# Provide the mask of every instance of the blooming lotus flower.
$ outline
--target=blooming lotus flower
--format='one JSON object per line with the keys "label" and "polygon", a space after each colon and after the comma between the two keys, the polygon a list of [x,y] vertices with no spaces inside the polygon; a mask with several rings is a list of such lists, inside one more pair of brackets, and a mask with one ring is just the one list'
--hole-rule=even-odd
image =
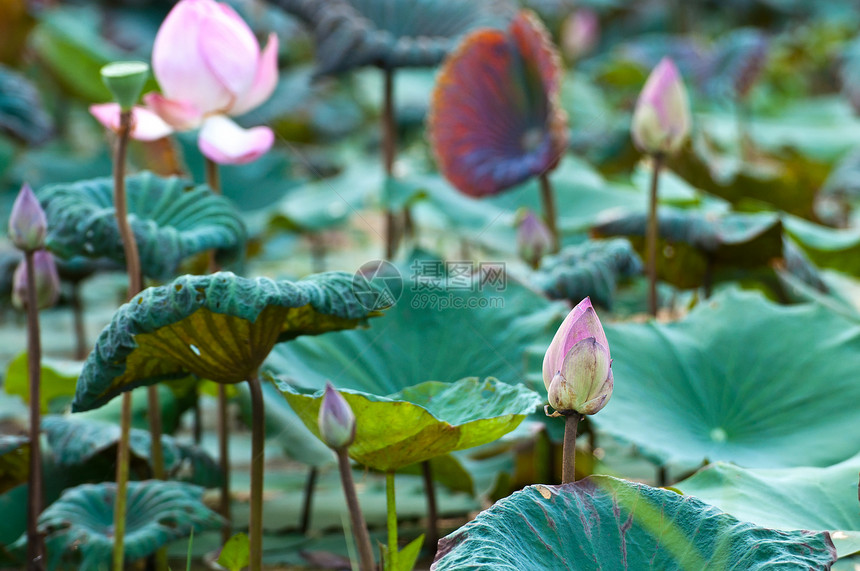
{"label": "blooming lotus flower", "polygon": [[47,222],[45,213],[29,185],[25,183],[22,187],[13,205],[9,220],[9,236],[16,248],[25,251],[34,251],[43,248],[47,231]]}
{"label": "blooming lotus flower", "polygon": [[[173,131],[170,125],[149,109],[137,106],[132,109],[132,123],[130,136],[135,139],[143,141],[153,141],[170,135]],[[113,132],[117,132],[119,128],[120,105],[116,103],[91,104],[89,111],[101,124]]]}
{"label": "blooming lotus flower", "polygon": [[327,383],[323,400],[320,410],[318,420],[321,437],[325,444],[336,450],[344,449],[352,443],[355,437],[356,423],[354,414],[346,401],[331,383]]}
{"label": "blooming lotus flower", "polygon": [[523,216],[518,227],[517,234],[517,239],[518,251],[521,258],[533,267],[537,267],[543,255],[551,251],[553,244],[553,237],[546,225],[534,212],[527,210]]}
{"label": "blooming lotus flower", "polygon": [[638,149],[650,155],[662,155],[675,153],[689,136],[691,121],[688,96],[682,80],[677,68],[671,59],[665,57],[652,71],[637,101],[632,120],[631,132],[633,140]]}
{"label": "blooming lotus flower", "polygon": [[[249,27],[229,5],[211,0],[181,0],[172,9],[162,24],[155,38],[152,59],[152,70],[164,93],[150,93],[144,96],[144,102],[170,129],[183,131],[200,128],[198,143],[201,151],[207,158],[222,164],[241,164],[253,161],[269,150],[274,141],[274,133],[266,126],[244,129],[227,117],[246,113],[267,100],[275,89],[278,74],[277,63],[278,41],[276,34],[270,34],[267,44],[262,50]],[[144,113],[137,117],[139,128],[131,136],[143,140],[150,131],[144,127],[151,118]],[[92,113],[106,126],[111,127],[112,118],[105,109],[101,114]]]}
{"label": "blooming lotus flower", "polygon": [[568,315],[556,333],[545,355],[542,372],[550,403],[553,408],[561,412],[574,411],[583,415],[594,414],[603,408],[611,396],[613,388],[613,377],[608,343],[601,324],[588,298],[584,298]]}
{"label": "blooming lotus flower", "polygon": [[[58,272],[52,255],[45,250],[38,250],[33,253],[36,288],[37,308],[43,309],[54,305],[59,297],[60,289],[60,282]],[[17,266],[13,276],[13,286],[12,297],[13,305],[20,309],[26,308],[28,277],[27,279],[26,258]]]}

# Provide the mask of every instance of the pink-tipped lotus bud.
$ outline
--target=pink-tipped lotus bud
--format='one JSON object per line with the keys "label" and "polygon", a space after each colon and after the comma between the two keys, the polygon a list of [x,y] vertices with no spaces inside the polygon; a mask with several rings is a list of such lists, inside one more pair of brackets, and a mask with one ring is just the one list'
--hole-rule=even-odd
{"label": "pink-tipped lotus bud", "polygon": [[553,246],[553,237],[546,225],[534,212],[527,210],[522,217],[517,230],[517,239],[518,251],[521,258],[534,268],[538,267],[540,261],[544,254],[551,251]]}
{"label": "pink-tipped lotus bud", "polygon": [[34,251],[44,248],[47,229],[47,222],[45,214],[42,208],[29,185],[25,183],[22,187],[13,205],[9,221],[9,235],[12,242],[18,249],[25,251]]}
{"label": "pink-tipped lotus bud", "polygon": [[613,379],[608,343],[601,324],[591,304],[590,299],[586,298],[569,313],[554,337],[546,353],[543,365],[543,378],[551,406],[559,412],[575,411],[581,414],[594,414],[603,408],[611,396],[613,387]]}
{"label": "pink-tipped lotus bud", "polygon": [[318,423],[321,437],[324,443],[335,450],[340,450],[349,446],[355,438],[356,422],[354,414],[343,396],[335,389],[331,383],[327,383],[323,400],[319,414]]}
{"label": "pink-tipped lotus bud", "polygon": [[[60,281],[57,269],[52,255],[45,250],[39,250],[33,253],[37,309],[43,309],[54,305],[59,298],[60,288]],[[12,300],[15,307],[24,310],[27,306],[27,290],[28,282],[25,257],[17,267],[13,275],[13,285]]]}
{"label": "pink-tipped lotus bud", "polygon": [[580,9],[568,16],[564,22],[561,34],[561,47],[568,60],[575,61],[592,50],[599,41],[600,32],[598,15],[593,10],[585,9]]}
{"label": "pink-tipped lotus bud", "polygon": [[633,114],[631,130],[633,141],[639,150],[650,155],[663,155],[676,153],[689,135],[691,120],[688,96],[681,77],[676,66],[670,58],[664,58],[651,73],[639,97]]}

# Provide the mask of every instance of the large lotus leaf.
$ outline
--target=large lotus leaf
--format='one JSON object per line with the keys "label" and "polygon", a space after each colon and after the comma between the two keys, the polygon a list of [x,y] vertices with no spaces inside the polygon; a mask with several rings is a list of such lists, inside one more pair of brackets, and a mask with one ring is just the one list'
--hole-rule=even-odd
{"label": "large lotus leaf", "polygon": [[[664,247],[658,247],[658,277],[682,288],[697,287],[704,282],[710,262],[712,271],[768,267],[772,261],[783,257],[782,226],[778,215],[766,213],[723,213],[661,208],[658,212],[658,231]],[[642,212],[617,214],[598,223],[592,230],[598,236],[634,236],[633,244],[644,254],[644,237],[647,224],[647,215]]]}
{"label": "large lotus leaf", "polygon": [[7,435],[0,435],[0,494],[4,493],[10,489],[27,481],[29,473],[29,462],[30,454],[29,439],[23,436]]}
{"label": "large lotus leaf", "polygon": [[747,469],[721,462],[707,466],[690,478],[673,486],[685,494],[694,496],[740,519],[771,528],[786,530],[800,529],[829,531],[839,557],[860,551],[860,500],[858,496],[858,474],[860,470],[860,454],[841,463],[824,468],[806,467],[783,469]]}
{"label": "large lotus leaf", "polygon": [[[856,434],[860,421],[860,408],[845,405],[860,400],[860,383],[856,382],[855,364],[860,356],[860,326],[816,304],[783,307],[765,300],[760,294],[727,290],[694,308],[682,321],[665,324],[654,322],[604,325],[613,357],[615,384],[611,404],[591,419],[600,428],[670,462],[697,464],[704,460],[727,461],[750,467],[827,466],[857,454],[857,441],[844,435]],[[648,429],[643,431],[642,418],[648,418]]]}
{"label": "large lotus leaf", "polygon": [[[42,419],[42,430],[45,435],[52,454],[57,465],[75,467],[85,464],[98,456],[105,459],[107,465],[115,465],[117,448],[121,433],[119,425],[102,421],[62,416],[47,416]],[[179,479],[207,487],[217,487],[221,478],[217,463],[200,448],[177,441],[169,435],[162,435],[161,439],[165,470],[170,478]],[[151,466],[151,433],[147,430],[132,428],[129,441],[133,462]],[[143,474],[150,474],[148,469]]]}
{"label": "large lotus leaf", "polygon": [[[237,210],[227,199],[213,194],[208,188],[201,186],[189,189],[187,182],[175,177],[162,178],[147,171],[126,178],[129,221],[136,238],[143,274],[156,279],[169,279],[183,260],[199,252],[214,249],[222,263],[243,256],[246,231]],[[103,257],[124,262],[124,252],[116,223],[113,202],[113,182],[110,177],[44,187],[37,194],[46,212],[50,230],[47,240],[49,249],[65,259],[75,256]]]}
{"label": "large lotus leaf", "polygon": [[539,270],[532,276],[532,282],[551,299],[566,299],[577,303],[586,297],[591,297],[593,302],[610,308],[617,282],[642,273],[642,261],[627,239],[613,239],[611,240],[590,240],[582,244],[565,248],[558,254],[545,257],[542,261]]}
{"label": "large lotus leaf", "polygon": [[849,222],[852,208],[860,198],[860,148],[854,148],[836,163],[820,190],[816,199],[815,211],[819,219],[824,223],[835,226],[845,226]]}
{"label": "large lotus leaf", "polygon": [[[465,378],[453,383],[429,381],[384,397],[352,390],[340,391],[356,416],[356,437],[349,449],[350,457],[362,464],[381,471],[390,471],[452,452],[491,442],[512,430],[544,400],[523,385],[507,385],[494,379]],[[303,394],[279,378],[276,385],[311,432],[319,437],[318,417],[324,391]]]}
{"label": "large lotus leaf", "polygon": [[571,569],[693,571],[708,569],[742,569],[746,571],[793,571],[799,569],[827,569],[837,556],[827,532],[776,531],[738,520],[701,501],[666,490],[605,476],[592,476],[576,483],[558,486],[532,485],[498,502],[471,522],[440,541],[438,554],[432,567],[433,571],[491,569],[495,571],[530,569]]}
{"label": "large lotus leaf", "polygon": [[[45,541],[50,565],[54,568],[65,558],[79,561],[79,570],[100,570],[108,565],[113,551],[114,537],[114,506],[117,486],[113,483],[81,485],[67,490],[39,516],[38,530],[46,534]],[[195,532],[218,528],[222,523],[221,517],[205,506],[202,500],[203,489],[189,484],[150,480],[128,483],[125,555],[127,561],[135,561],[153,553],[161,546]]]}
{"label": "large lotus leaf", "polygon": [[7,133],[28,144],[38,144],[45,141],[52,135],[53,127],[51,119],[43,107],[38,91],[24,76],[6,66],[0,65],[0,131]]}
{"label": "large lotus leaf", "polygon": [[455,45],[459,37],[472,28],[504,24],[505,16],[510,14],[510,10],[499,10],[505,5],[497,0],[476,0],[468,2],[457,0],[274,0],[274,4],[297,16],[313,30],[316,46],[317,75],[337,74],[359,67],[371,65],[387,68],[410,67],[427,67],[437,65]]}
{"label": "large lotus leaf", "polygon": [[719,151],[704,135],[700,135],[673,158],[668,161],[670,168],[693,186],[725,199],[734,205],[742,206],[746,209],[769,210],[775,208],[809,219],[814,219],[814,203],[816,191],[824,182],[829,171],[829,165],[799,152],[793,148],[781,149],[778,154],[758,156],[746,159]]}
{"label": "large lotus leaf", "polygon": [[[42,415],[48,413],[52,406],[61,409],[67,406],[74,394],[76,381],[81,371],[82,363],[78,361],[72,361],[46,358],[42,358],[40,365],[40,407]],[[7,394],[19,396],[25,403],[29,403],[29,381],[27,353],[23,352],[16,357],[9,363],[3,385],[3,388]]]}
{"label": "large lotus leaf", "polygon": [[166,285],[147,289],[119,308],[98,339],[94,350],[88,357],[78,382],[73,411],[85,411],[100,406],[121,392],[167,379],[194,375],[217,382],[238,383],[254,375],[274,345],[297,337],[356,327],[378,313],[368,310],[353,290],[352,276],[339,272],[314,275],[297,282],[242,278],[229,272],[221,272],[208,276],[183,276]]}
{"label": "large lotus leaf", "polygon": [[819,266],[823,268],[831,268],[855,276],[860,274],[860,231],[853,229],[837,229],[825,227],[796,217],[784,216],[783,223],[787,232],[810,258]]}
{"label": "large lotus leaf", "polygon": [[[451,382],[467,376],[494,377],[510,384],[521,382],[525,376],[525,365],[522,355],[537,339],[550,338],[568,310],[567,304],[550,302],[536,292],[513,280],[477,283],[468,275],[445,279],[445,263],[437,259],[415,257],[409,266],[401,268],[406,286],[401,297],[374,329],[339,332],[316,338],[299,339],[294,342],[277,346],[266,363],[267,367],[296,386],[323,389],[327,380],[340,388],[354,389],[380,395],[389,394],[428,380]],[[465,265],[448,264],[448,270]],[[433,279],[438,271],[441,279]]]}

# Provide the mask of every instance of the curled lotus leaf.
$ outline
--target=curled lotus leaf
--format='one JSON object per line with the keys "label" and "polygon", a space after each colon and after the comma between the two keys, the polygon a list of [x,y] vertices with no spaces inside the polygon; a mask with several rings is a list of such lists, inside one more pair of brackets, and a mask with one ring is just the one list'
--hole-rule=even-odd
{"label": "curled lotus leaf", "polygon": [[713,569],[743,569],[749,571],[787,571],[799,569],[829,569],[837,555],[828,532],[778,531],[741,521],[695,498],[680,495],[672,491],[605,476],[592,476],[575,483],[558,486],[532,485],[498,502],[475,519],[440,541],[432,571],[468,570],[518,571],[522,569],[657,569],[665,571],[683,571]]}
{"label": "curled lotus leaf", "polygon": [[440,170],[458,191],[476,197],[493,195],[556,167],[568,144],[567,114],[560,105],[561,60],[548,31],[534,13],[522,10],[506,30],[482,29],[469,34],[454,53],[447,58],[439,73],[431,102],[427,131]]}
{"label": "curled lotus leaf", "polygon": [[356,0],[274,0],[275,4],[296,16],[312,29],[316,46],[316,75],[329,75],[341,73],[359,67],[373,65],[388,69],[403,67],[429,67],[437,65],[456,44],[457,39],[472,28],[502,25],[510,14],[507,2],[500,0]]}
{"label": "curled lotus leaf", "polygon": [[641,259],[628,240],[622,238],[606,240],[590,240],[581,244],[566,247],[558,254],[544,258],[539,269],[532,278],[533,283],[551,299],[566,299],[577,303],[586,297],[590,297],[594,303],[607,307],[611,307],[614,294],[619,281],[641,274],[643,267]]}
{"label": "curled lotus leaf", "polygon": [[[144,276],[164,280],[174,276],[180,263],[187,258],[204,251],[215,250],[218,261],[223,264],[243,257],[246,231],[237,209],[228,199],[214,194],[205,186],[189,187],[188,182],[175,177],[163,178],[149,172],[143,172],[126,178],[126,187],[129,221],[137,242]],[[47,239],[48,248],[62,258],[81,256],[92,258],[106,258],[125,263],[124,252],[115,218],[113,198],[113,182],[110,177],[44,187],[37,194],[45,210],[50,230]]]}
{"label": "curled lotus leaf", "polygon": [[318,274],[296,282],[242,278],[227,271],[207,276],[182,276],[163,286],[146,289],[118,309],[110,323],[101,333],[79,377],[72,407],[75,412],[97,408],[120,393],[137,387],[193,374],[219,383],[238,383],[253,376],[274,345],[298,337],[357,327],[379,312],[368,309],[354,289],[352,276],[342,272]]}
{"label": "curled lotus leaf", "polygon": [[[465,378],[453,383],[430,381],[407,388],[386,397],[350,390],[340,390],[356,417],[356,436],[348,451],[351,458],[373,469],[390,471],[452,452],[492,442],[515,428],[544,401],[539,395],[522,385],[508,385],[494,379]],[[278,379],[277,386],[309,430],[319,437],[318,417],[324,391],[311,392],[298,390]]]}
{"label": "curled lotus leaf", "polygon": [[[116,483],[83,484],[67,490],[39,516],[38,530],[44,533],[50,568],[56,568],[64,558],[73,562],[79,555],[78,569],[85,571],[103,569],[109,564],[114,545],[114,506],[116,495]],[[125,553],[128,560],[133,561],[147,556],[171,541],[185,537],[194,532],[216,529],[222,525],[222,518],[203,504],[203,488],[184,483],[150,480],[128,483]]]}

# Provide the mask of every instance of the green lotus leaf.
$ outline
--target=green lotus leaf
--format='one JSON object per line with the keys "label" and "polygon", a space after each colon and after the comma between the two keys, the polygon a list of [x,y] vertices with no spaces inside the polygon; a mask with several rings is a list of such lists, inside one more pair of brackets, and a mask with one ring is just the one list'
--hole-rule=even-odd
{"label": "green lotus leaf", "polygon": [[[658,212],[658,230],[662,244],[658,244],[657,270],[660,278],[682,288],[700,287],[704,282],[710,262],[713,271],[725,271],[755,268],[769,265],[772,261],[783,257],[782,227],[778,215],[765,213],[721,213],[662,208]],[[644,252],[644,238],[648,216],[643,212],[621,214],[602,221],[593,228],[593,233],[599,236],[629,236],[637,250]]]}
{"label": "green lotus leaf", "polygon": [[[701,135],[668,162],[669,167],[678,175],[695,187],[725,199],[734,205],[742,206],[744,210],[771,210],[775,208],[808,219],[814,219],[814,204],[816,191],[825,181],[830,168],[828,163],[815,159],[792,148],[784,148],[777,154],[757,156],[753,159],[742,160],[739,156],[725,155],[715,148],[713,142]],[[756,126],[750,126],[750,130],[755,134]]]}
{"label": "green lotus leaf", "polygon": [[707,466],[691,477],[673,486],[686,495],[694,496],[740,519],[771,528],[785,530],[828,530],[840,558],[860,551],[860,504],[858,500],[858,474],[860,470],[860,454],[841,463],[827,467],[802,467],[782,469],[747,469],[721,462]]}
{"label": "green lotus leaf", "polygon": [[[116,494],[116,483],[84,484],[65,491],[60,498],[43,511],[38,520],[38,530],[44,533],[49,566],[54,568],[64,559],[75,561],[79,558],[78,567],[81,571],[103,569],[108,565],[113,551],[114,535],[114,506]],[[216,529],[222,525],[222,518],[205,506],[202,500],[203,489],[189,484],[150,480],[141,482],[128,482],[125,556],[127,561],[134,561],[147,556],[171,541],[187,536],[192,532]]]}
{"label": "green lotus leaf", "polygon": [[796,242],[801,249],[820,267],[834,269],[852,275],[860,275],[860,232],[854,229],[836,229],[823,226],[793,216],[784,216],[783,221],[786,231]]}
{"label": "green lotus leaf", "polygon": [[[162,178],[147,171],[126,178],[129,221],[136,239],[144,275],[156,279],[170,279],[184,259],[207,250],[215,250],[220,263],[242,258],[246,236],[245,228],[236,208],[224,197],[215,195],[205,186],[190,188],[187,182],[175,177]],[[113,202],[113,182],[110,177],[44,187],[37,194],[45,210],[50,231],[47,240],[48,248],[61,257],[84,256],[94,258],[105,257],[124,263],[124,252],[116,223]]]}
{"label": "green lotus leaf", "polygon": [[[373,469],[390,471],[452,452],[491,442],[512,430],[544,400],[523,385],[508,385],[491,378],[483,380],[472,377],[449,383],[429,381],[384,397],[351,390],[341,391],[356,417],[356,438],[348,450],[351,458]],[[276,379],[277,386],[309,430],[319,437],[318,418],[324,392],[306,393],[299,392],[281,379]]]}
{"label": "green lotus leaf", "polygon": [[454,533],[440,540],[438,555],[432,567],[433,571],[491,569],[495,571],[530,569],[658,569],[662,571],[686,571],[710,569],[742,569],[746,571],[792,571],[798,569],[827,569],[837,556],[828,532],[777,531],[742,522],[695,498],[682,496],[674,492],[605,476],[592,476],[575,483],[558,486],[532,485],[500,501]]}
{"label": "green lotus leaf", "polygon": [[207,276],[183,276],[166,285],[147,289],[119,308],[108,325],[101,333],[81,373],[72,407],[75,412],[88,410],[100,406],[121,392],[167,379],[184,377],[191,374],[220,383],[238,383],[254,375],[274,345],[304,335],[313,335],[361,325],[367,318],[379,314],[365,308],[353,288],[352,276],[339,272],[314,275],[297,282],[241,278],[227,271]]}
{"label": "green lotus leaf", "polygon": [[4,65],[0,65],[0,131],[10,134],[25,143],[34,145],[44,142],[52,135],[53,127],[51,118],[43,107],[38,91],[24,76]]}
{"label": "green lotus leaf", "polygon": [[[42,414],[47,414],[50,410],[53,403],[59,403],[61,409],[68,405],[75,391],[75,384],[80,372],[82,364],[78,361],[72,361],[46,358],[42,358],[41,363],[40,388],[40,408]],[[29,403],[29,379],[27,357],[27,353],[23,352],[11,360],[7,369],[3,387],[7,394],[19,396],[25,403]]]}
{"label": "green lotus leaf", "polygon": [[552,299],[566,299],[576,303],[589,296],[594,303],[611,308],[617,282],[642,273],[642,261],[627,239],[613,239],[611,240],[590,240],[578,245],[566,247],[558,254],[545,257],[541,262],[540,269],[531,277],[534,284]]}
{"label": "green lotus leaf", "polygon": [[[385,320],[371,330],[344,331],[320,337],[299,339],[294,342],[277,346],[265,364],[268,369],[295,386],[321,390],[328,379],[338,388],[354,389],[379,395],[387,395],[428,380],[450,382],[469,376],[493,377],[509,384],[522,382],[526,372],[522,354],[539,339],[550,339],[569,309],[566,304],[549,301],[535,291],[508,277],[504,284],[498,266],[484,266],[483,283],[468,272],[480,269],[479,264],[449,264],[419,253],[400,269],[404,282],[402,295],[395,305],[386,311]],[[467,268],[466,275],[454,275],[457,268]]]}
{"label": "green lotus leaf", "polygon": [[29,474],[29,440],[26,436],[6,435],[0,435],[0,495],[27,481]]}
{"label": "green lotus leaf", "polygon": [[[844,227],[848,225],[853,207],[860,197],[860,148],[854,148],[836,163],[819,191],[815,207],[816,213],[821,221],[831,226]],[[858,103],[860,103],[860,91],[857,91]],[[855,42],[859,48],[860,42]]]}
{"label": "green lotus leaf", "polygon": [[312,28],[316,45],[316,75],[338,74],[359,67],[372,65],[387,68],[410,67],[429,67],[437,65],[456,44],[458,38],[471,29],[503,24],[505,12],[499,2],[484,0],[465,2],[457,0],[275,0],[274,3],[297,17]]}
{"label": "green lotus leaf", "polygon": [[[860,422],[860,409],[845,403],[860,402],[860,389],[854,365],[860,355],[860,326],[818,304],[782,306],[771,303],[758,294],[729,289],[694,308],[683,320],[673,323],[629,323],[604,325],[613,357],[614,391],[610,405],[591,418],[599,429],[637,445],[665,461],[697,465],[704,460],[733,462],[748,467],[828,466],[857,454],[857,441],[840,435],[855,434]],[[647,429],[643,429],[642,418],[648,418]]]}
{"label": "green lotus leaf", "polygon": [[[78,467],[98,457],[102,457],[104,466],[115,466],[118,443],[121,435],[120,427],[113,423],[74,417],[52,415],[42,418],[42,430],[46,437],[52,455],[57,465]],[[222,481],[218,463],[205,452],[196,446],[179,442],[169,435],[162,435],[161,440],[165,469],[168,477],[207,487],[216,487]],[[130,433],[129,442],[133,465],[145,476],[151,474],[151,433],[147,430],[133,428]],[[105,472],[112,475],[112,471]]]}

